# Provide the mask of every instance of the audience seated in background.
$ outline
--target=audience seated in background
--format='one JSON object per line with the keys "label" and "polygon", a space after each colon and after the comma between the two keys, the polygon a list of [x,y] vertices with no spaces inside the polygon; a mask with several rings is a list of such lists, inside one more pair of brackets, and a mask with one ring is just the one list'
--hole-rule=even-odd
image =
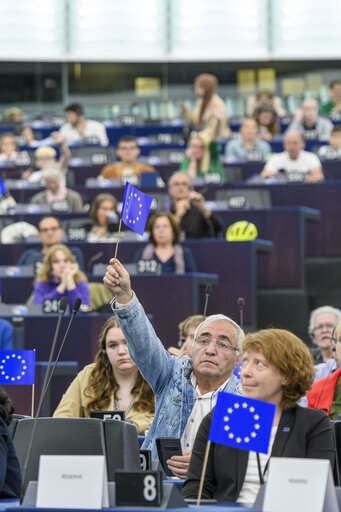
{"label": "audience seated in background", "polygon": [[75,191],[65,187],[64,182],[64,177],[59,168],[58,164],[51,164],[44,168],[44,172],[45,190],[34,195],[30,200],[30,204],[41,205],[48,204],[54,211],[73,212],[83,212],[83,201],[81,195]]}
{"label": "audience seated in background", "polygon": [[318,102],[314,99],[305,99],[302,103],[302,108],[295,113],[295,118],[289,126],[287,131],[298,131],[302,136],[304,140],[315,140],[328,141],[333,125],[330,120],[319,116],[319,111]]}
{"label": "audience seated in background", "polygon": [[86,143],[98,144],[102,146],[107,146],[109,142],[104,124],[94,120],[89,120],[85,117],[83,105],[76,103],[72,103],[65,108],[66,122],[62,126],[58,132],[54,132],[51,134],[57,143],[64,141],[68,144],[88,144]]}
{"label": "audience seated in background", "polygon": [[[199,97],[192,112],[185,102],[181,103],[182,112],[183,116],[189,120],[194,125],[194,129],[198,132],[204,132],[207,137],[212,140],[216,138],[216,136],[226,138],[230,137],[230,129],[228,125],[228,119],[224,102],[215,92],[218,86],[218,80],[214,75],[208,74],[201,74],[194,80],[195,92]],[[216,116],[216,111],[217,107],[222,114],[221,118],[219,121]],[[217,130],[218,123],[219,125]]]}
{"label": "audience seated in background", "polygon": [[4,319],[0,318],[0,350],[10,350],[12,349],[13,337],[13,328],[11,323]]}
{"label": "audience seated in background", "polygon": [[[260,469],[266,482],[267,478],[269,457],[284,457],[329,459],[333,468],[335,456],[332,428],[328,417],[321,411],[314,411],[297,406],[297,402],[312,385],[314,370],[311,356],[305,344],[293,334],[287,331],[278,329],[267,329],[247,335],[242,345],[243,349],[241,368],[241,381],[245,397],[269,402],[277,405],[272,429],[268,454],[259,454]],[[202,494],[202,498],[214,498],[220,502],[233,501],[252,504],[255,500],[260,486],[256,452],[244,450],[215,443],[211,443]],[[185,498],[197,498],[200,478],[213,412],[206,416],[201,424],[196,437],[188,473],[188,478],[181,491]]]}
{"label": "audience seated in background", "polygon": [[29,159],[28,153],[25,151],[20,152],[15,138],[12,134],[3,134],[0,139],[0,162],[16,162],[20,155],[24,155]]}
{"label": "audience seated in background", "polygon": [[24,122],[25,118],[24,117],[24,111],[18,107],[13,106],[13,107],[6,108],[3,113],[3,122],[6,123],[13,125],[19,125]]}
{"label": "audience seated in background", "polygon": [[243,122],[240,128],[240,132],[241,136],[239,138],[230,140],[226,145],[225,150],[225,155],[229,160],[236,159],[239,161],[264,161],[271,152],[271,146],[266,141],[258,139],[258,127],[256,121],[250,118],[243,121]]}
{"label": "audience seated in background", "polygon": [[203,133],[193,133],[186,151],[186,156],[180,166],[180,170],[188,174],[191,179],[204,176],[208,173],[214,173],[219,175],[222,182],[226,182],[226,176],[222,162],[220,158],[221,150],[221,146],[217,141],[212,141]]}
{"label": "audience seated in background", "polygon": [[169,353],[177,357],[187,356],[192,358],[192,354],[194,339],[194,334],[196,329],[206,318],[202,315],[191,315],[181,322],[180,322],[178,326],[179,330],[179,335],[178,348],[174,347],[169,347],[168,350]]}
{"label": "audience seated in background", "polygon": [[117,200],[112,194],[104,193],[96,196],[91,203],[90,216],[94,224],[91,228],[88,234],[88,242],[113,242],[114,234],[118,229],[118,224],[119,218],[117,210]]}
{"label": "audience seated in background", "polygon": [[[42,262],[49,248],[54,245],[61,243],[64,235],[64,231],[58,218],[51,216],[46,216],[41,219],[38,225],[39,237],[42,244],[41,248],[39,250],[34,248],[24,251],[16,264],[20,266],[23,265],[34,265],[38,262]],[[77,247],[69,247],[69,248],[75,257],[81,270],[84,270],[84,258],[81,250]]]}
{"label": "audience seated in background", "polygon": [[98,350],[94,363],[85,366],[70,385],[52,417],[90,417],[90,411],[125,411],[126,420],[132,422],[136,427],[139,434],[143,434],[149,429],[154,417],[154,396],[150,387],[139,372],[137,367],[130,357],[124,336],[115,317],[111,317],[105,323],[99,336]]}
{"label": "audience seated in background", "polygon": [[76,298],[80,298],[83,306],[89,306],[90,300],[90,294],[86,276],[79,270],[79,266],[72,252],[64,244],[58,244],[49,248],[45,256],[40,270],[35,281],[33,293],[33,304],[42,304],[45,299],[59,299],[66,295],[71,310]]}
{"label": "audience seated in background", "polygon": [[161,273],[169,273],[182,274],[196,271],[196,264],[190,249],[181,246],[179,242],[180,236],[180,226],[172,213],[159,211],[150,218],[148,226],[149,236],[149,242],[145,247],[140,249],[134,258],[134,264],[140,260],[153,260],[161,266]]}
{"label": "audience seated in background", "polygon": [[313,385],[311,390],[307,392],[307,407],[310,408],[321,409],[327,413],[332,420],[336,420],[341,412],[341,382],[340,378],[341,372],[341,321],[339,320],[335,328],[333,335],[333,340],[335,343],[335,358],[333,361],[333,366],[330,366],[329,371],[324,378],[317,380]]}
{"label": "audience seated in background", "polygon": [[68,147],[64,142],[60,146],[60,157],[57,161],[57,151],[52,147],[47,145],[38,147],[34,153],[34,168],[27,169],[22,173],[21,178],[26,179],[31,182],[35,182],[42,183],[44,179],[44,169],[52,165],[54,168],[59,169],[63,177],[67,171],[67,166],[70,155],[70,151]]}
{"label": "audience seated in background", "polygon": [[203,195],[196,192],[192,189],[190,177],[182,172],[176,172],[171,177],[168,184],[168,192],[172,199],[172,207],[171,209],[180,225],[181,230],[185,233],[186,238],[209,238],[222,236],[223,227],[223,223],[219,216],[212,212],[206,205]]}
{"label": "audience seated in background", "polygon": [[8,428],[14,411],[11,400],[6,392],[0,386],[0,499],[11,499],[15,498],[20,499],[21,495],[21,486],[22,480],[20,466],[15,451],[11,435]]}
{"label": "audience seated in background", "polygon": [[302,174],[306,182],[317,182],[323,180],[324,176],[321,167],[321,163],[316,155],[303,149],[305,146],[302,136],[298,131],[287,131],[284,137],[284,147],[285,151],[274,155],[268,160],[261,174],[264,178],[276,176],[282,176],[289,175],[290,180],[290,174],[297,173]]}
{"label": "audience seated in background", "polygon": [[258,134],[259,139],[267,141],[271,141],[275,135],[280,134],[280,126],[277,119],[277,115],[274,109],[271,105],[264,105],[259,107],[254,117],[258,127],[259,135]]}
{"label": "audience seated in background", "polygon": [[271,106],[274,108],[275,112],[278,117],[282,117],[287,114],[286,110],[282,107],[282,101],[279,97],[274,95],[271,91],[264,89],[260,90],[256,96],[250,96],[247,101],[247,105],[246,112],[247,116],[252,117],[256,116],[260,108],[264,106]]}
{"label": "audience seated in background", "polygon": [[102,170],[99,177],[107,179],[119,179],[124,176],[128,176],[135,175],[140,177],[141,173],[148,172],[154,172],[155,168],[149,165],[137,162],[140,151],[135,138],[129,135],[125,135],[119,139],[116,154],[120,158],[121,162],[117,164],[106,165]]}
{"label": "audience seated in background", "polygon": [[320,147],[317,152],[319,158],[327,160],[341,159],[341,125],[337,125],[332,128],[329,140],[329,144]]}
{"label": "audience seated in background", "polygon": [[311,351],[314,359],[315,364],[321,363],[325,363],[334,357],[334,353],[333,351],[334,345],[332,337],[335,326],[341,319],[341,311],[338,309],[328,305],[319,307],[313,310],[310,315],[308,330],[310,338],[315,346]]}
{"label": "audience seated in background", "polygon": [[209,316],[196,330],[192,354],[192,359],[185,357],[180,358],[170,355],[157,337],[140,303],[131,288],[129,274],[118,260],[111,259],[104,280],[105,285],[115,297],[112,307],[124,334],[132,358],[154,391],[155,397],[155,418],[143,444],[143,448],[152,450],[152,460],[157,458],[155,439],[159,437],[177,437],[181,439],[183,455],[175,456],[168,460],[168,465],[174,475],[181,478],[185,478],[196,432],[203,418],[215,404],[218,390],[239,394],[239,382],[233,374],[244,333],[236,323],[224,315]]}
{"label": "audience seated in background", "polygon": [[341,110],[341,80],[333,80],[330,84],[329,88],[330,94],[330,99],[327,103],[320,105],[320,115],[325,116],[329,116],[333,118],[339,118]]}

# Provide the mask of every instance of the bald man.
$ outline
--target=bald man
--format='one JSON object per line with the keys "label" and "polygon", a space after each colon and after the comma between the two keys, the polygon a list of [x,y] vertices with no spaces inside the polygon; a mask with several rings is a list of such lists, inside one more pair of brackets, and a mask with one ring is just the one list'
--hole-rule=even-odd
{"label": "bald man", "polygon": [[302,103],[302,107],[299,111],[298,116],[289,126],[288,131],[298,131],[305,140],[315,140],[326,141],[329,139],[333,125],[329,119],[320,117],[319,114],[319,109],[318,102],[314,99],[305,99]]}
{"label": "bald man", "polygon": [[261,173],[261,176],[265,178],[270,177],[274,177],[280,175],[290,175],[290,173],[302,173],[305,182],[311,183],[320,181],[324,179],[320,161],[316,155],[308,151],[304,151],[305,143],[300,133],[296,131],[289,131],[285,133],[284,142],[284,147],[285,151],[277,154],[270,158],[265,167]]}

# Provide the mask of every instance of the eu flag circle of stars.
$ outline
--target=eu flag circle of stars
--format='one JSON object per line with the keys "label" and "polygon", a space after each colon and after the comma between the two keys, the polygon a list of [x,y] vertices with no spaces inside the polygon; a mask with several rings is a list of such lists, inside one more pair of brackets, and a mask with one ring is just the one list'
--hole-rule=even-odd
{"label": "eu flag circle of stars", "polygon": [[21,378],[24,377],[28,368],[27,367],[25,359],[23,359],[21,355],[12,354],[11,356],[9,355],[6,356],[1,360],[0,369],[1,376],[5,379],[12,382],[16,381],[20,381]]}
{"label": "eu flag circle of stars", "polygon": [[135,222],[139,221],[140,217],[142,213],[140,210],[138,213],[138,217],[137,215],[135,219],[129,219],[129,217],[127,213],[129,208],[129,202],[133,196],[133,194],[135,198],[137,198],[139,208],[142,209],[142,204],[140,198],[141,197],[137,197],[137,193],[133,193],[132,191],[128,197],[126,205],[126,212],[125,210],[126,215],[126,219],[130,221],[128,222],[131,223],[135,224]]}
{"label": "eu flag circle of stars", "polygon": [[[260,422],[259,424],[260,417],[254,406],[249,406],[245,401],[242,404],[234,403],[233,407],[228,407],[227,410],[228,415],[225,415],[223,419],[225,423],[224,428],[228,435],[229,439],[233,440],[237,443],[248,443],[257,436],[260,428]],[[234,421],[235,419],[238,423],[234,425]],[[248,427],[243,429],[243,425]]]}

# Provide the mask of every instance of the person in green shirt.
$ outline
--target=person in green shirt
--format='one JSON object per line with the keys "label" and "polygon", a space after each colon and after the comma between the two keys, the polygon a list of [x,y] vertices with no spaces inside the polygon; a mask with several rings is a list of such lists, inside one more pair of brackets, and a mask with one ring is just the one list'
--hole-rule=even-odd
{"label": "person in green shirt", "polygon": [[339,112],[341,116],[341,80],[335,80],[330,83],[329,89],[330,87],[330,99],[327,103],[320,105],[320,116],[332,116]]}
{"label": "person in green shirt", "polygon": [[221,152],[221,146],[217,141],[212,141],[202,133],[194,133],[191,138],[186,152],[186,156],[180,166],[180,170],[188,174],[191,179],[203,176],[208,173],[214,173],[219,175],[222,182],[226,182],[226,176],[223,165],[220,158]]}

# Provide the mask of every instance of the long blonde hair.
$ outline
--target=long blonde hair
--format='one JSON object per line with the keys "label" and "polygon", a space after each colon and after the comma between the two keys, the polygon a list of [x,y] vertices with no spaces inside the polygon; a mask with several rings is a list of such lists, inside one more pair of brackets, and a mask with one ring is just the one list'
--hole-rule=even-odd
{"label": "long blonde hair", "polygon": [[[76,262],[75,256],[71,252],[68,247],[62,244],[56,244],[49,248],[45,256],[40,270],[35,281],[35,283],[42,281],[47,283],[51,281],[52,275],[52,265],[55,260],[55,255],[57,251],[62,251],[67,259],[69,261],[73,263]],[[76,284],[80,281],[87,281],[87,278],[85,274],[79,270],[78,270],[74,277],[74,280]]]}
{"label": "long blonde hair", "polygon": [[[89,414],[91,410],[102,410],[109,406],[112,394],[118,392],[119,386],[116,380],[112,366],[106,354],[106,338],[109,330],[114,327],[120,328],[116,317],[112,316],[106,321],[99,336],[99,349],[95,358],[95,365],[89,377],[89,383],[84,391],[84,395],[90,399],[86,407]],[[131,391],[131,395],[137,395],[137,398],[133,405],[132,409],[138,412],[143,411],[154,413],[154,395],[152,390],[138,370],[134,385]]]}

